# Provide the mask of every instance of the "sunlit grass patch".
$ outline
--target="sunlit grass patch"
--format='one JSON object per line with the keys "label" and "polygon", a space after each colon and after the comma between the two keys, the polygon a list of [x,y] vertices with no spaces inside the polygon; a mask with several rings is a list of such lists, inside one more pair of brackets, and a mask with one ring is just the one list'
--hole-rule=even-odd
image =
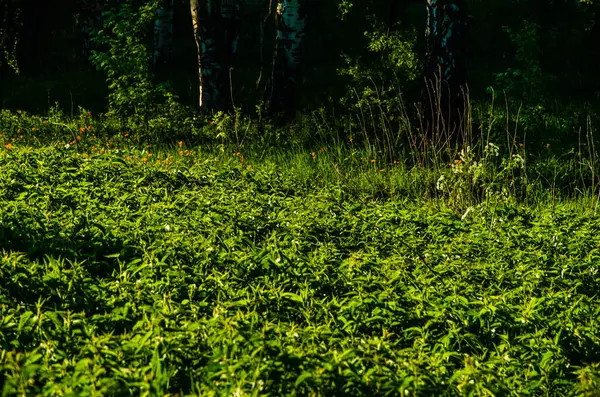
{"label": "sunlit grass patch", "polygon": [[[598,330],[599,220],[595,213],[598,200],[588,170],[593,158],[543,156],[534,161],[519,144],[511,154],[492,143],[477,150],[465,147],[425,167],[410,162],[410,153],[399,153],[395,161],[360,148],[354,143],[273,148],[199,145],[181,139],[167,145],[134,140],[130,132],[102,135],[102,124],[89,120],[65,126],[41,119],[38,124],[19,125],[0,136],[0,381],[6,395],[119,395],[123,394],[198,395],[311,395],[589,394],[596,390],[600,336]],[[36,135],[44,127],[48,135]]]}
{"label": "sunlit grass patch", "polygon": [[9,394],[95,393],[110,394],[154,390],[160,394],[251,393],[376,395],[399,392],[404,394],[535,393],[591,390],[598,376],[595,364],[600,338],[596,327],[598,276],[598,219],[574,200],[533,206],[513,200],[484,201],[459,215],[446,196],[423,197],[423,171],[392,164],[385,168],[360,154],[326,147],[313,159],[312,151],[278,152],[260,156],[248,150],[208,151],[178,143],[164,148],[117,140],[92,139],[89,145],[0,148],[0,331],[3,390]]}

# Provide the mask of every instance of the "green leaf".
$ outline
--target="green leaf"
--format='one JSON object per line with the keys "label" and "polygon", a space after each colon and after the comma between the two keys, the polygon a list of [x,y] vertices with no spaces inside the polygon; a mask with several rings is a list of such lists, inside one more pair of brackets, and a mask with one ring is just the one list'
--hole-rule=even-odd
{"label": "green leaf", "polygon": [[299,375],[294,384],[294,387],[298,387],[300,385],[308,379],[312,378],[312,374],[309,372],[304,371]]}
{"label": "green leaf", "polygon": [[304,301],[301,296],[298,295],[294,293],[289,292],[285,292],[281,294],[282,297],[287,298],[291,300],[296,302],[303,303]]}
{"label": "green leaf", "polygon": [[31,311],[27,311],[22,314],[21,314],[19,322],[17,329],[18,332],[22,332],[27,325],[29,321],[32,317],[34,313]]}

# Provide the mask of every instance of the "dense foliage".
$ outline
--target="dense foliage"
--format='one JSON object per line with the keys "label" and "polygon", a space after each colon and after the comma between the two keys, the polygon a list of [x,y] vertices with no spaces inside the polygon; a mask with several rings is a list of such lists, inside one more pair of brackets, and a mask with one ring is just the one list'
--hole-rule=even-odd
{"label": "dense foliage", "polygon": [[599,0],[331,0],[5,0],[0,3],[0,391],[3,396],[136,396],[229,395],[238,396],[521,395],[597,396],[600,389],[600,274],[600,158],[598,138]]}
{"label": "dense foliage", "polygon": [[[245,114],[262,117],[265,111],[276,111],[282,107],[264,107],[283,94],[291,109],[286,110],[287,121],[298,114],[324,109],[330,122],[337,122],[336,130],[360,129],[374,137],[401,132],[404,109],[415,114],[414,101],[425,107],[435,93],[425,86],[431,48],[432,21],[427,18],[427,7],[462,7],[460,44],[462,60],[471,97],[476,103],[488,99],[492,89],[498,98],[507,94],[515,109],[522,105],[522,126],[539,134],[555,128],[535,122],[541,117],[552,119],[551,124],[563,123],[559,134],[566,136],[583,124],[578,120],[569,120],[573,111],[597,103],[600,84],[597,74],[599,25],[596,21],[600,4],[596,1],[556,0],[541,3],[523,0],[500,1],[452,0],[421,1],[361,0],[317,1],[311,0],[259,1],[232,1],[210,0],[216,4],[235,4],[219,15],[200,17],[206,27],[201,33],[210,37],[226,34],[233,53],[219,55],[224,48],[214,48],[215,55],[227,60],[227,65],[220,65],[219,85],[226,112],[241,109]],[[93,0],[48,1],[38,4],[24,1],[7,1],[2,11],[6,22],[0,50],[7,62],[2,63],[3,88],[1,106],[45,112],[57,101],[67,110],[83,106],[98,112],[130,113],[133,109],[143,115],[160,111],[152,102],[164,102],[165,96],[184,105],[198,106],[198,62],[188,1],[131,0],[124,2]],[[288,38],[279,21],[287,15],[276,10],[279,2],[285,9],[300,4],[301,31]],[[294,66],[279,59],[290,56],[286,44],[293,39]],[[162,15],[171,15],[165,40],[161,40],[163,19]],[[223,32],[212,32],[218,24],[230,26]],[[157,64],[157,52],[171,54]],[[203,63],[205,68],[213,61],[206,55]],[[418,117],[430,117],[423,107]],[[206,48],[219,44],[206,42],[200,45]],[[568,104],[576,105],[566,111],[560,111]],[[170,14],[159,12],[169,6]],[[89,56],[100,72],[94,70]],[[176,131],[164,131],[167,137]]]}
{"label": "dense foliage", "polygon": [[[300,153],[294,162],[248,160],[238,153],[217,156],[188,148],[183,141],[168,152],[131,145],[127,136],[118,141],[94,138],[92,129],[83,133],[89,145],[29,147],[22,139],[3,144],[0,150],[0,247],[0,373],[3,395],[370,395],[594,395],[600,386],[598,308],[598,219],[566,202],[552,206],[526,207],[508,200],[471,208],[462,217],[444,204],[445,200],[428,200],[399,192],[382,201],[368,189],[352,189],[347,181],[327,182],[324,169],[330,167],[325,153]],[[361,172],[369,180],[382,173],[365,165]],[[405,171],[389,169],[406,181]],[[346,166],[338,166],[339,174],[348,175]]]}

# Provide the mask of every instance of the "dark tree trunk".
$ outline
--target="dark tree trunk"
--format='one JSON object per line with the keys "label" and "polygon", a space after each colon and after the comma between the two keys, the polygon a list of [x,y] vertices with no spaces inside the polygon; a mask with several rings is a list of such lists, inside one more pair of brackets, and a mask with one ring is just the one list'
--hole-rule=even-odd
{"label": "dark tree trunk", "polygon": [[198,54],[200,93],[199,105],[203,109],[228,109],[232,106],[231,84],[234,60],[237,49],[240,22],[239,17],[239,0],[190,0],[194,30]]}
{"label": "dark tree trunk", "polygon": [[160,6],[158,10],[154,24],[153,57],[153,67],[158,70],[162,69],[170,62],[171,58],[173,41],[174,7],[174,0],[161,0]]}
{"label": "dark tree trunk", "polygon": [[466,79],[465,50],[467,12],[465,0],[427,0],[426,48],[425,72],[426,88],[423,95],[425,128],[430,138],[434,137],[445,139],[452,137],[459,138],[462,131],[461,125],[464,119]]}
{"label": "dark tree trunk", "polygon": [[266,101],[267,109],[272,113],[283,113],[290,117],[296,106],[297,94],[299,83],[299,70],[302,40],[304,35],[305,23],[300,0],[277,0],[277,6],[275,12],[276,36],[275,47],[273,52],[272,71],[270,86],[267,91],[268,97]]}
{"label": "dark tree trunk", "polygon": [[258,93],[258,98],[265,102],[263,106],[270,100],[270,93],[267,97],[267,92],[272,87],[270,78],[264,76],[268,75],[272,75],[272,70],[269,74],[269,71],[272,66],[272,60],[270,57],[267,64],[265,57],[266,48],[266,43],[270,43],[270,39],[275,37],[274,30],[275,24],[270,23],[272,20],[272,16],[276,12],[277,0],[265,0],[264,14],[261,13],[260,29],[259,32],[259,57],[260,69],[258,78],[256,82],[256,89]]}

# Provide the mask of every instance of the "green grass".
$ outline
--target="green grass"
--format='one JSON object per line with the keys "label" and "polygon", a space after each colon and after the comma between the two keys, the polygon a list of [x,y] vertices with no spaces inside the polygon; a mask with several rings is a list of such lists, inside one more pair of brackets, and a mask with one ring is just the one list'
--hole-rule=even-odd
{"label": "green grass", "polygon": [[110,140],[90,137],[87,131],[82,144],[30,144],[35,138],[6,139],[0,147],[0,379],[3,395],[112,395],[116,396],[143,395],[349,395],[562,395],[595,396],[600,388],[600,274],[600,219],[594,215],[594,196],[552,199],[550,192],[526,192],[523,200],[511,190],[511,181],[525,179],[532,189],[543,186],[543,178],[523,177],[521,168],[511,168],[500,159],[488,163],[498,174],[485,173],[484,184],[475,183],[466,154],[462,169],[443,168],[451,187],[436,189],[440,171],[409,169],[403,164],[381,164],[356,149],[339,147],[270,154],[214,152],[178,145],[160,150],[130,143],[131,136]]}

